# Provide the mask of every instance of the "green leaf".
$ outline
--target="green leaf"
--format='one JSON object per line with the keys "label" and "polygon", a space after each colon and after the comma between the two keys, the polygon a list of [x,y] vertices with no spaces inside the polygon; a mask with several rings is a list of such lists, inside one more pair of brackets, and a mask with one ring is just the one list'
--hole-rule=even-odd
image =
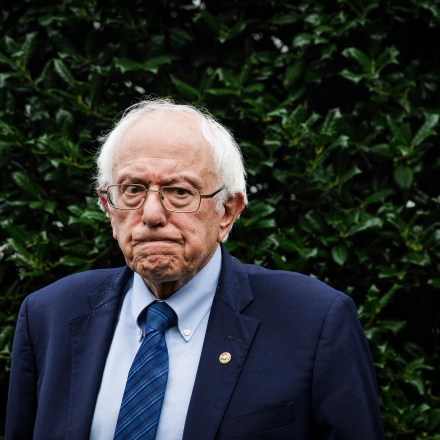
{"label": "green leaf", "polygon": [[381,322],[381,326],[382,328],[392,332],[392,333],[397,334],[401,332],[407,324],[406,321],[400,320],[384,320],[382,321]]}
{"label": "green leaf", "polygon": [[384,69],[386,67],[391,64],[398,64],[398,62],[397,58],[399,54],[399,50],[395,47],[388,47],[377,57],[376,64],[376,71],[380,71]]}
{"label": "green leaf", "polygon": [[394,179],[398,186],[403,189],[407,189],[411,187],[414,178],[413,171],[410,167],[406,166],[398,166],[394,171]]}
{"label": "green leaf", "polygon": [[24,44],[21,48],[21,57],[20,57],[24,65],[28,63],[30,58],[36,49],[37,43],[37,32],[31,32],[26,35]]}
{"label": "green leaf", "polygon": [[340,183],[343,184],[350,180],[355,176],[362,173],[362,172],[357,166],[353,166],[353,167],[345,171],[345,172],[340,178]]}
{"label": "green leaf", "polygon": [[10,220],[5,220],[0,223],[1,227],[5,229],[9,237],[15,241],[20,243],[24,245],[29,241],[33,240],[33,235],[23,227],[13,225]]}
{"label": "green leaf", "polygon": [[45,201],[40,201],[30,202],[29,204],[29,208],[33,210],[43,210],[51,214],[55,213],[56,206],[57,206],[55,202],[51,201],[43,200]]}
{"label": "green leaf", "polygon": [[304,68],[304,63],[301,61],[296,61],[289,65],[286,70],[285,73],[283,82],[285,86],[289,86],[296,82],[301,75],[302,75]]}
{"label": "green leaf", "polygon": [[376,191],[364,199],[362,203],[363,206],[366,206],[370,204],[381,202],[383,203],[393,192],[391,189],[385,188],[387,189],[381,189],[377,191]]}
{"label": "green leaf", "polygon": [[218,21],[214,15],[207,10],[206,9],[201,12],[201,16],[204,21],[210,29],[212,31],[217,34],[220,32],[221,27]]}
{"label": "green leaf", "polygon": [[55,69],[55,70],[64,82],[68,85],[72,87],[76,86],[76,82],[73,76],[68,68],[62,60],[58,59],[54,59],[53,61]]}
{"label": "green leaf", "polygon": [[342,55],[348,58],[353,59],[359,63],[365,71],[369,73],[371,70],[371,66],[372,62],[370,58],[362,51],[359,49],[352,47],[345,49],[342,53]]}
{"label": "green leaf", "polygon": [[205,93],[208,94],[216,96],[220,96],[237,95],[237,90],[238,89],[230,87],[232,88],[210,88],[205,90]]}
{"label": "green leaf", "polygon": [[309,45],[313,40],[313,35],[309,33],[301,33],[297,35],[294,38],[292,43],[293,47],[303,47]]}
{"label": "green leaf", "polygon": [[342,116],[340,110],[341,109],[336,108],[329,111],[323,123],[322,130],[324,132],[330,132],[328,133],[334,132],[337,128],[338,121],[342,120]]}
{"label": "green leaf", "polygon": [[138,62],[131,59],[125,58],[115,58],[114,63],[115,67],[123,73],[129,72],[132,71],[139,71],[143,69],[142,64]]}
{"label": "green leaf", "polygon": [[188,99],[195,100],[199,98],[200,94],[198,90],[194,87],[172,75],[171,74],[171,78],[172,82],[178,91],[180,93],[186,97]]}
{"label": "green leaf", "polygon": [[338,246],[334,246],[331,250],[331,254],[333,261],[335,261],[338,265],[343,266],[347,260],[348,256],[348,249],[343,245],[336,245]]}
{"label": "green leaf", "polygon": [[343,69],[340,73],[341,76],[356,84],[368,77],[367,75],[363,74],[354,73],[346,69]]}
{"label": "green leaf", "polygon": [[162,55],[152,58],[148,59],[143,65],[143,69],[147,71],[149,71],[155,74],[157,73],[159,69],[162,65],[171,64],[174,59],[176,58],[175,56],[167,55]]}
{"label": "green leaf", "polygon": [[370,229],[383,227],[382,226],[383,224],[383,220],[379,218],[375,217],[371,218],[369,218],[349,228],[349,232],[348,230],[349,235],[352,235],[356,233]]}
{"label": "green leaf", "polygon": [[412,141],[412,145],[416,146],[420,145],[427,137],[437,134],[436,128],[438,128],[439,118],[440,120],[440,115],[436,114],[427,115],[424,123],[417,132]]}
{"label": "green leaf", "polygon": [[20,189],[24,191],[28,194],[36,198],[44,197],[44,190],[26,174],[22,172],[17,171],[12,174],[12,178],[16,184]]}

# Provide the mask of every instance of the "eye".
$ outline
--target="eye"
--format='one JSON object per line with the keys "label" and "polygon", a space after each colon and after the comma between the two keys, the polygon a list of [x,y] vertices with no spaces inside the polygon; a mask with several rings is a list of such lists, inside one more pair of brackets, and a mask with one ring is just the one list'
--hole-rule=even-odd
{"label": "eye", "polygon": [[193,191],[191,189],[180,187],[165,187],[161,190],[168,196],[170,196],[178,198],[184,198],[193,195]]}
{"label": "eye", "polygon": [[176,188],[174,188],[174,193],[179,196],[186,196],[191,194],[191,191],[187,189],[178,187]]}
{"label": "eye", "polygon": [[165,208],[171,211],[182,212],[190,212],[197,209],[200,201],[199,194],[197,190],[187,187],[170,186],[166,187],[162,187],[161,192],[163,196],[162,202]]}
{"label": "eye", "polygon": [[121,189],[123,194],[126,195],[130,196],[131,195],[137,195],[145,192],[145,188],[143,186],[139,185],[123,185]]}

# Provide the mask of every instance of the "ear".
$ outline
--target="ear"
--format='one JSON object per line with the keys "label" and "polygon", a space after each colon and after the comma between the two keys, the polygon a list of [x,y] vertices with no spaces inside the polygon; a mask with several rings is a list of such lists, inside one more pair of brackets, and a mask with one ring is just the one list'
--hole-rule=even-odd
{"label": "ear", "polygon": [[242,193],[238,193],[234,196],[229,198],[227,202],[223,205],[222,210],[222,217],[219,224],[219,228],[217,241],[220,243],[226,238],[235,221],[240,214],[243,210],[245,206],[244,197]]}
{"label": "ear", "polygon": [[113,234],[114,239],[117,240],[117,235],[114,222],[114,216],[113,212],[108,204],[107,198],[105,196],[102,192],[102,191],[98,189],[97,192],[98,194],[100,207],[102,208],[110,220],[111,222]]}

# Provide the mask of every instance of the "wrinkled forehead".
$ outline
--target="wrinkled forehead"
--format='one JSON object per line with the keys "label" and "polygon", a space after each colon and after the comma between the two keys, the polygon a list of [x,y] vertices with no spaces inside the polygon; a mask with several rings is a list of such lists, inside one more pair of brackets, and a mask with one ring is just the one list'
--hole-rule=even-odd
{"label": "wrinkled forehead", "polygon": [[165,110],[161,109],[138,115],[128,122],[121,132],[113,156],[113,174],[121,163],[125,163],[129,160],[133,162],[139,159],[147,158],[161,165],[167,161],[177,161],[185,163],[189,166],[199,168],[210,174],[216,174],[213,159],[212,149],[202,130],[202,120],[200,116],[177,110]]}

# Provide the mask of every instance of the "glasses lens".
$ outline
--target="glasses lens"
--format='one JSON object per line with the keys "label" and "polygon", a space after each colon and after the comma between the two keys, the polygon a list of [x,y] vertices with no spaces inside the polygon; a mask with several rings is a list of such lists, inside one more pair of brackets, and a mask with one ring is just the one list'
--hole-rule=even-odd
{"label": "glasses lens", "polygon": [[170,186],[161,187],[161,191],[163,198],[162,202],[165,208],[171,211],[180,212],[189,212],[197,210],[200,204],[200,194],[197,190],[190,188]]}
{"label": "glasses lens", "polygon": [[146,188],[142,185],[128,184],[130,185],[116,185],[108,187],[109,202],[112,206],[118,209],[136,209],[140,207],[143,203],[145,199],[146,193]]}

